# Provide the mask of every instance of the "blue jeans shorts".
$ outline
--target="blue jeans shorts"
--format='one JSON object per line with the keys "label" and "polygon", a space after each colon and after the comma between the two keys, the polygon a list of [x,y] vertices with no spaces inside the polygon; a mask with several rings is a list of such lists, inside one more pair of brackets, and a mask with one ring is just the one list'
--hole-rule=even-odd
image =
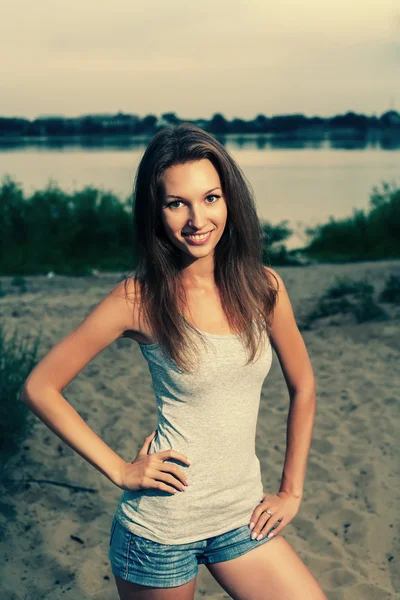
{"label": "blue jeans shorts", "polygon": [[189,543],[179,544],[162,544],[134,534],[124,527],[114,516],[110,532],[110,546],[108,556],[110,560],[112,573],[129,582],[153,587],[166,588],[180,586],[190,581],[198,574],[198,564],[209,564],[224,561],[235,558],[264,543],[272,540],[265,536],[259,541],[251,539],[251,531],[248,524],[213,537]]}

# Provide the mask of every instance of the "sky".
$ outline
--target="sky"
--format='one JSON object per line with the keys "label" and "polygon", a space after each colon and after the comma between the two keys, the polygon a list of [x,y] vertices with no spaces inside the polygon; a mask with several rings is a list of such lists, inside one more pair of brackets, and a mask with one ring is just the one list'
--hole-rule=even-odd
{"label": "sky", "polygon": [[390,109],[400,111],[400,0],[229,0],[112,0],[34,0],[3,0],[0,25],[0,115],[25,117],[31,119],[44,115],[78,116],[83,114],[124,112],[143,116],[174,112],[182,119],[209,118],[217,112],[229,119],[299,113],[325,117],[352,111],[369,115],[379,115]]}

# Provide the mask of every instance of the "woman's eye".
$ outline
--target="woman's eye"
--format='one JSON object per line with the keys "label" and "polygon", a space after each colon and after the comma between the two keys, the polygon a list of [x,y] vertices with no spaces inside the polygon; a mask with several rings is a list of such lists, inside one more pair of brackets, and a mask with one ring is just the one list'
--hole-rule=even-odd
{"label": "woman's eye", "polygon": [[217,199],[221,196],[217,195],[212,195],[214,194],[207,196],[207,198],[214,197],[212,198],[217,198]]}
{"label": "woman's eye", "polygon": [[176,201],[171,202],[166,206],[169,208],[175,208],[171,205],[177,204],[175,203],[179,203],[182,201],[178,200],[174,200]]}

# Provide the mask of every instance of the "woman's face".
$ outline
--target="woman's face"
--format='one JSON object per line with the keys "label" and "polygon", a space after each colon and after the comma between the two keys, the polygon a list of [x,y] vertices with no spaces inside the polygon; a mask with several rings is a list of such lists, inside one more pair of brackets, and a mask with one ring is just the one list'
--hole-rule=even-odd
{"label": "woman's face", "polygon": [[[223,233],[227,219],[227,206],[222,191],[218,173],[211,162],[207,158],[198,161],[171,166],[164,173],[164,193],[161,216],[167,236],[174,245],[190,256],[200,258],[212,253]],[[191,238],[188,234],[207,234],[204,240],[198,237]]]}

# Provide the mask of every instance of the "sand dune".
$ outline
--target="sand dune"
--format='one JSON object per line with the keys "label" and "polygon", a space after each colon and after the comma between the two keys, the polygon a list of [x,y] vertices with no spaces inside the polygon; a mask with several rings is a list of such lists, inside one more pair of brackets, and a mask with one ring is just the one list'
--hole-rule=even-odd
{"label": "sand dune", "polygon": [[[317,412],[302,504],[298,514],[282,533],[310,568],[330,600],[383,600],[396,598],[395,589],[400,589],[399,562],[399,479],[396,437],[399,433],[399,383],[398,372],[400,337],[399,314],[392,310],[390,320],[357,324],[345,319],[334,325],[324,324],[303,332],[317,381]],[[1,600],[117,600],[117,593],[107,556],[111,520],[121,491],[70,449],[35,417],[35,428],[13,461],[13,476],[15,480],[38,479],[65,483],[95,490],[90,492],[44,483],[20,484],[1,490],[0,511]],[[154,399],[147,364],[135,342],[121,338],[97,356],[64,391],[65,396],[98,435],[126,460],[133,460],[144,439],[157,425]],[[8,277],[0,278],[7,295],[0,299],[2,321],[11,333],[16,325],[26,333],[35,334],[42,325],[43,335],[40,357],[82,320],[90,310],[121,278],[117,274],[103,274],[98,277],[77,278],[59,277],[26,277],[28,292],[20,296]],[[257,454],[262,466],[264,490],[274,493],[278,490],[285,448],[285,431],[288,395],[278,360],[274,353],[272,368],[263,385],[256,439]],[[342,274],[359,280],[366,275],[379,292],[389,272],[400,274],[399,260],[353,264],[276,268],[286,283],[299,325],[318,297]],[[222,600],[229,597],[201,564],[198,575],[196,599]]]}

